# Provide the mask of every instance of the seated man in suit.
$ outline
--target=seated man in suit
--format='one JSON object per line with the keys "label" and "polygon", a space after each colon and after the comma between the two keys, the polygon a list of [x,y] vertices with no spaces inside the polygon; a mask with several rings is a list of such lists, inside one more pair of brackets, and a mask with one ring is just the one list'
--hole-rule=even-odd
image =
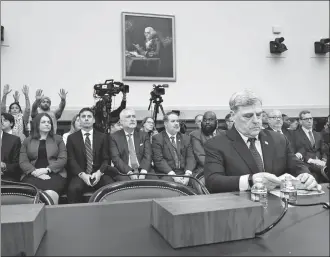
{"label": "seated man in suit", "polygon": [[288,130],[284,124],[283,116],[280,110],[272,110],[267,113],[268,117],[268,125],[269,125],[267,129],[273,131],[280,133],[286,136],[290,143],[290,146],[293,152],[293,150],[292,131]]}
{"label": "seated man in suit", "polygon": [[195,116],[195,122],[196,128],[194,129],[201,129],[201,124],[203,117],[203,115],[201,114],[199,114]]}
{"label": "seated man in suit", "polygon": [[[152,159],[154,163],[156,173],[161,176],[161,174],[176,175],[185,175],[189,176],[194,175],[195,171],[194,171],[196,164],[191,145],[189,136],[179,133],[180,129],[179,116],[174,112],[168,112],[164,117],[164,122],[165,130],[161,132],[153,137],[152,146]],[[161,179],[169,181],[174,181],[181,184],[188,185],[190,179],[181,177],[172,177],[162,176]]]}
{"label": "seated man in suit", "polygon": [[109,160],[108,145],[108,136],[92,128],[95,121],[93,112],[91,108],[84,108],[80,110],[79,115],[81,126],[82,129],[68,136],[67,143],[67,151],[68,159],[67,166],[69,174],[71,174],[71,180],[68,187],[68,203],[73,203],[82,202],[82,196],[84,192],[88,190],[88,188],[93,189],[97,189],[101,187],[114,182],[110,176],[104,173],[108,167]]}
{"label": "seated man in suit", "polygon": [[233,121],[232,114],[233,113],[230,113],[225,116],[225,121],[227,128],[227,130],[230,130],[232,127],[234,123]]}
{"label": "seated man in suit", "polygon": [[327,159],[325,145],[321,136],[319,132],[313,131],[313,119],[310,111],[304,110],[299,113],[299,120],[301,127],[294,131],[294,136],[295,150],[296,156],[305,162],[308,166],[311,172],[319,183],[325,182],[321,172],[321,169],[325,166]]}
{"label": "seated man in suit", "polygon": [[21,141],[19,137],[9,133],[15,125],[15,119],[11,114],[7,113],[1,113],[1,141],[2,139],[1,148],[1,179],[6,180],[15,181],[19,181],[22,174],[21,170],[19,166],[19,157],[21,145]]}
{"label": "seated man in suit", "polygon": [[217,129],[218,124],[217,122],[217,118],[215,113],[211,111],[207,111],[203,116],[203,119],[201,125],[201,129],[195,130],[190,134],[191,142],[192,147],[196,162],[197,162],[197,168],[196,172],[198,172],[202,171],[204,167],[205,157],[204,145],[207,140],[213,137],[214,137],[222,132],[224,133],[224,131],[219,129]]}
{"label": "seated man in suit", "polygon": [[151,168],[151,146],[148,133],[136,129],[137,123],[135,111],[131,109],[124,109],[120,114],[120,122],[123,128],[123,129],[112,134],[110,141],[110,155],[115,168],[117,168],[121,173],[130,175],[129,177],[120,175],[113,173],[111,175],[115,180],[144,179],[158,179],[158,176],[147,175],[154,172]]}
{"label": "seated man in suit", "polygon": [[235,93],[230,100],[230,108],[233,112],[234,125],[232,129],[227,131],[223,134],[208,140],[205,145],[205,151],[206,155],[204,169],[206,186],[211,193],[215,193],[237,191],[245,191],[250,189],[253,185],[258,177],[262,179],[266,187],[270,190],[281,183],[281,178],[277,177],[287,173],[294,175],[298,175],[297,178],[304,184],[307,189],[321,189],[314,178],[309,172],[307,167],[294,154],[290,149],[288,140],[283,134],[267,130],[262,128],[262,100],[251,91],[245,90],[244,91]]}

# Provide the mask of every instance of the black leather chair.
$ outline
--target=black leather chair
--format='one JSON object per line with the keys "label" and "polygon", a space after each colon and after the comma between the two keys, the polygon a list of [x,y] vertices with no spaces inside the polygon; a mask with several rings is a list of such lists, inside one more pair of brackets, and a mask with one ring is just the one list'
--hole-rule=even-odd
{"label": "black leather chair", "polygon": [[[205,186],[204,170],[203,172],[203,170],[199,172],[195,175],[195,178],[200,181],[201,184]],[[192,180],[192,185],[194,189],[199,193],[197,194],[205,194],[205,191],[204,193],[201,187],[196,181]],[[208,195],[208,192],[207,193]]]}
{"label": "black leather chair", "polygon": [[27,184],[23,183],[19,183],[6,181],[1,180],[1,205],[27,204],[34,204],[37,196],[37,191],[39,195],[39,196],[36,203],[43,203],[46,205],[54,205],[53,201],[49,195],[43,191],[38,189],[32,185]]}
{"label": "black leather chair", "polygon": [[162,180],[150,180],[146,179],[144,180],[138,180],[122,181],[113,183],[105,186],[99,189],[90,197],[89,202],[108,202],[128,200],[147,199],[163,198],[180,196],[197,195],[192,189],[188,187],[174,182],[170,182]]}

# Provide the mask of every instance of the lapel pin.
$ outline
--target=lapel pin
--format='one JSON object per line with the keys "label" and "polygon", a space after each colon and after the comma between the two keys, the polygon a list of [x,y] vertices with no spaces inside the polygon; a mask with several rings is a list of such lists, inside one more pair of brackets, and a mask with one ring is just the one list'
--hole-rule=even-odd
{"label": "lapel pin", "polygon": [[265,144],[268,145],[268,143],[269,142],[265,141]]}

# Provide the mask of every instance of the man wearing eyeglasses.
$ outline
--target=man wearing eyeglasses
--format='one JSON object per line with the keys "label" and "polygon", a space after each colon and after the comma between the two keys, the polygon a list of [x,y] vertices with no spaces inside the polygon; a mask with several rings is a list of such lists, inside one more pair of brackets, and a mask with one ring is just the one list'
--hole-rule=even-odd
{"label": "man wearing eyeglasses", "polygon": [[319,132],[313,131],[313,118],[310,111],[304,110],[299,113],[299,120],[301,127],[294,131],[295,152],[297,157],[305,162],[308,166],[311,172],[316,179],[319,183],[326,182],[324,177],[322,175],[321,171],[324,167],[326,163],[327,159],[323,140]]}
{"label": "man wearing eyeglasses", "polygon": [[[280,133],[286,136],[290,143],[291,146],[291,148],[293,143],[292,138],[292,131],[287,130],[284,126],[283,128],[284,119],[280,110],[272,110],[267,113],[268,115],[268,123],[269,127],[266,129],[271,130]],[[293,148],[292,149],[293,151]]]}
{"label": "man wearing eyeglasses", "polygon": [[205,184],[210,193],[216,193],[236,191],[246,191],[251,189],[257,178],[262,178],[263,182],[269,191],[280,185],[283,178],[289,174],[296,177],[307,190],[320,190],[321,186],[317,184],[316,180],[310,173],[306,165],[296,157],[290,148],[289,142],[287,138],[279,133],[262,128],[262,100],[253,92],[245,90],[234,94],[229,101],[230,108],[233,113],[234,126],[222,134],[207,140],[204,146],[205,154],[204,174],[205,176]]}

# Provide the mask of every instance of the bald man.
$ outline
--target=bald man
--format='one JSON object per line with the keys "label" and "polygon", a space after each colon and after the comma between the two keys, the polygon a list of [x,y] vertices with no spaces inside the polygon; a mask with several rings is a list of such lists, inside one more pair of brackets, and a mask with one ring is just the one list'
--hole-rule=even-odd
{"label": "bald man", "polygon": [[292,135],[293,132],[283,127],[283,118],[282,114],[280,110],[271,110],[267,113],[268,117],[268,128],[266,129],[271,130],[280,133],[286,136],[290,143],[291,150],[294,150],[293,133]]}
{"label": "bald man", "polygon": [[194,155],[197,162],[197,166],[198,172],[202,171],[204,167],[205,157],[204,145],[207,140],[218,135],[225,132],[224,131],[224,130],[217,129],[218,124],[217,122],[217,118],[215,113],[211,111],[206,111],[202,117],[201,128],[194,131],[190,134],[191,139],[191,143],[193,150]]}
{"label": "bald man", "polygon": [[118,181],[142,179],[158,179],[158,177],[149,174],[155,174],[151,166],[152,151],[149,136],[146,132],[136,129],[137,125],[136,115],[134,110],[127,108],[120,113],[120,122],[122,129],[110,135],[110,155],[115,168],[119,170],[122,173],[130,176],[122,176],[118,174],[110,174],[114,180]]}
{"label": "bald man", "polygon": [[61,89],[59,95],[61,99],[59,106],[57,110],[53,111],[50,110],[51,103],[51,99],[48,97],[43,95],[43,90],[39,89],[36,92],[36,99],[32,106],[31,115],[32,120],[38,113],[47,113],[51,117],[53,122],[54,132],[56,135],[57,127],[57,120],[60,119],[66,104],[66,98],[67,92],[63,89]]}

